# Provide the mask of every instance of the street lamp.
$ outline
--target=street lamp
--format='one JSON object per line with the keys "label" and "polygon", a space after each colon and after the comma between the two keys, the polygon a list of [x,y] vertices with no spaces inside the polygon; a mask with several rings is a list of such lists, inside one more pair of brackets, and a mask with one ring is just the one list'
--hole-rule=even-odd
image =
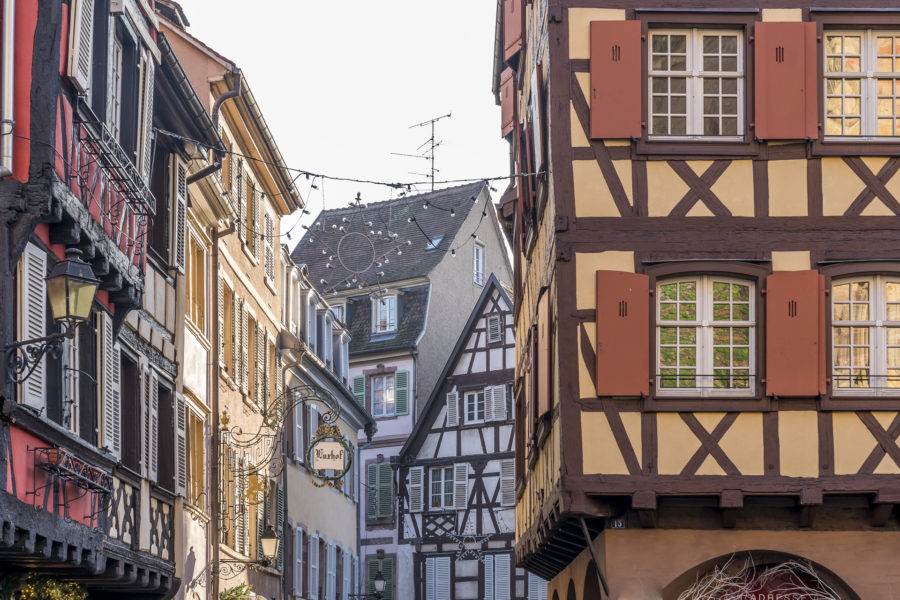
{"label": "street lamp", "polygon": [[380,569],[376,574],[373,580],[373,584],[376,598],[381,598],[385,588],[386,581]]}
{"label": "street lamp", "polygon": [[268,525],[263,533],[260,535],[259,540],[263,557],[256,560],[228,559],[223,559],[218,561],[218,571],[220,576],[227,579],[236,576],[250,567],[269,567],[274,561],[278,554],[280,540],[272,525]]}
{"label": "street lamp", "polygon": [[56,265],[45,279],[51,311],[54,321],[64,326],[64,330],[47,336],[8,344],[3,349],[8,355],[8,380],[12,383],[23,383],[30,376],[45,354],[58,357],[64,340],[74,338],[76,325],[88,320],[99,283],[89,265],[80,259],[81,251],[76,248],[67,248],[66,252],[67,258]]}
{"label": "street lamp", "polygon": [[278,553],[279,538],[271,525],[269,525],[260,537],[261,546],[265,564],[262,566],[267,566],[268,563],[275,559]]}

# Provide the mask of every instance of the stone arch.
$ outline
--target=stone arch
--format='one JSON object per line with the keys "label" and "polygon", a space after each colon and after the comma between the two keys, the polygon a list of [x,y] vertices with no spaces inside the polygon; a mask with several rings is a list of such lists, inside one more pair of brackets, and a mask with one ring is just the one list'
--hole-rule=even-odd
{"label": "stone arch", "polygon": [[593,561],[589,561],[585,574],[583,585],[583,589],[582,600],[601,600],[603,598],[596,568]]}
{"label": "stone arch", "polygon": [[578,600],[576,591],[576,587],[574,581],[570,578],[567,589],[566,600]]}
{"label": "stone arch", "polygon": [[832,589],[839,594],[842,600],[861,600],[858,594],[829,569],[804,557],[772,550],[747,550],[719,556],[701,563],[679,575],[662,589],[662,600],[675,600],[696,581],[709,573],[716,567],[723,567],[728,564],[742,565],[747,561],[759,568],[775,565],[790,561],[798,561],[809,565],[818,577]]}

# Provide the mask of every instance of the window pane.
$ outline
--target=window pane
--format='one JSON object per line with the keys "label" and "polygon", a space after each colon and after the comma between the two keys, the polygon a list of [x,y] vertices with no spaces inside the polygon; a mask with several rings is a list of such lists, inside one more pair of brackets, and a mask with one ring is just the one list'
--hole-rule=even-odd
{"label": "window pane", "polygon": [[671,50],[674,53],[686,53],[686,39],[687,39],[685,35],[678,34],[670,36],[670,40]]}
{"label": "window pane", "polygon": [[677,340],[677,328],[671,327],[665,327],[659,329],[659,344],[675,344]]}

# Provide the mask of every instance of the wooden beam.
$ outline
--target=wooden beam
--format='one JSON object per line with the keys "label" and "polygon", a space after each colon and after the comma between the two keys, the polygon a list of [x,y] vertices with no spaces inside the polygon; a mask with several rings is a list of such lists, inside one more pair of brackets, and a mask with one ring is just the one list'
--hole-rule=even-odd
{"label": "wooden beam", "polygon": [[74,245],[79,243],[81,235],[81,228],[78,222],[72,221],[66,221],[56,224],[49,225],[49,239],[52,244],[57,244]]}

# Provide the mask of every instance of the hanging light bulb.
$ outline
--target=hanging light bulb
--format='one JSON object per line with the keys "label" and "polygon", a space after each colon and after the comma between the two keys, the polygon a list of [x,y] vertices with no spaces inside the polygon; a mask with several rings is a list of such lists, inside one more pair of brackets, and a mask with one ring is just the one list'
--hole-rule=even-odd
{"label": "hanging light bulb", "polygon": [[450,216],[453,217],[455,216],[455,211],[452,207],[450,210]]}
{"label": "hanging light bulb", "polygon": [[327,253],[326,249],[322,249],[322,253],[323,255],[327,254]]}
{"label": "hanging light bulb", "polygon": [[372,221],[366,221],[365,224],[367,227],[371,227],[373,225]]}
{"label": "hanging light bulb", "polygon": [[455,249],[451,249],[451,256],[454,257],[456,256],[456,251]]}
{"label": "hanging light bulb", "polygon": [[389,258],[384,258],[384,262],[385,264],[389,263]]}
{"label": "hanging light bulb", "polygon": [[350,221],[349,220],[347,217],[343,217],[342,220],[342,222],[346,223]]}
{"label": "hanging light bulb", "polygon": [[376,274],[380,277],[384,277],[385,273],[382,271],[380,271]]}
{"label": "hanging light bulb", "polygon": [[339,231],[344,232],[347,230],[345,228],[342,224],[339,228]]}
{"label": "hanging light bulb", "polygon": [[429,205],[428,201],[425,201],[423,205],[423,209],[428,209]]}
{"label": "hanging light bulb", "polygon": [[398,256],[402,255],[402,250],[398,248],[397,250],[397,254]]}

